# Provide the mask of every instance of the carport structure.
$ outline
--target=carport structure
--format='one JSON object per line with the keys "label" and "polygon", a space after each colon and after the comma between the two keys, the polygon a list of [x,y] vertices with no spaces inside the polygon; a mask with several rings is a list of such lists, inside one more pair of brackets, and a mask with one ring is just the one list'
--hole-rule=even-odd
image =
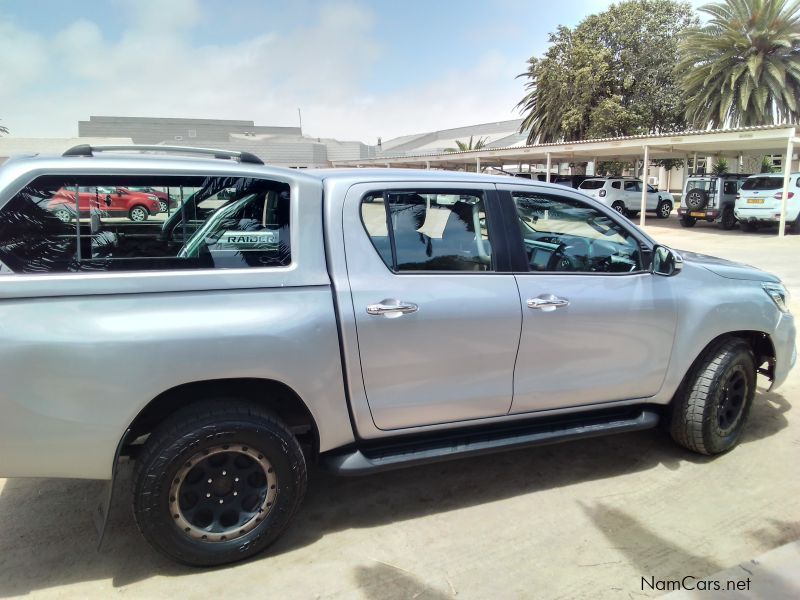
{"label": "carport structure", "polygon": [[[549,181],[553,163],[593,161],[641,161],[647,166],[651,160],[666,159],[684,159],[688,165],[690,159],[710,155],[742,156],[753,153],[783,155],[783,172],[784,176],[779,236],[784,236],[789,182],[795,144],[799,146],[798,125],[778,125],[699,131],[688,131],[507,147],[445,153],[392,156],[383,156],[374,158],[332,162],[333,167],[384,167],[458,170],[475,167],[479,173],[482,168],[495,167],[502,168],[507,165],[546,164],[546,180]],[[643,184],[640,217],[640,226],[645,226],[646,188]],[[689,169],[684,169],[685,179]]]}

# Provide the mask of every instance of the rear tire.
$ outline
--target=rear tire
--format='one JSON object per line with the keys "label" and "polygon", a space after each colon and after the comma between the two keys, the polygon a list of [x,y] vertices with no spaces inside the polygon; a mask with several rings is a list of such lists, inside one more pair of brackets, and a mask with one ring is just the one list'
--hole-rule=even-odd
{"label": "rear tire", "polygon": [[618,212],[619,213],[624,216],[628,216],[628,212],[624,203],[624,202],[621,201],[617,201],[612,204],[611,208]]}
{"label": "rear tire", "polygon": [[684,227],[688,228],[692,227],[696,224],[697,220],[695,217],[687,216],[685,216],[680,219],[680,223],[682,227]]}
{"label": "rear tire", "polygon": [[756,377],[756,367],[752,350],[744,340],[729,337],[714,344],[704,351],[690,372],[673,400],[670,430],[671,435],[678,444],[695,452],[711,455],[727,452],[736,446],[748,417],[755,391]]}
{"label": "rear tire", "polygon": [[800,233],[800,214],[794,221],[787,224],[787,232],[795,234]]}
{"label": "rear tire", "polygon": [[730,230],[734,228],[737,221],[733,209],[730,207],[725,207],[722,212],[719,223],[719,227],[724,230]]}
{"label": "rear tire", "polygon": [[216,566],[245,559],[262,551],[282,534],[300,505],[306,489],[307,476],[305,459],[297,440],[285,424],[272,413],[257,406],[234,399],[220,399],[189,405],[164,421],[148,438],[136,463],[134,475],[133,508],[138,527],[149,543],[158,550],[176,561],[195,566]]}

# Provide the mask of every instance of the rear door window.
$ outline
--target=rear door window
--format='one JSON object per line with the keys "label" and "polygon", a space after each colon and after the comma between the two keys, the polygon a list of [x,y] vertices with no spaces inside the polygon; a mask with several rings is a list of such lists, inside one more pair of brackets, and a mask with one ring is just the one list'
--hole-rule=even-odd
{"label": "rear door window", "polygon": [[373,244],[387,267],[397,273],[419,271],[494,271],[492,249],[483,194],[475,191],[388,191],[366,195],[361,204],[362,222]]}

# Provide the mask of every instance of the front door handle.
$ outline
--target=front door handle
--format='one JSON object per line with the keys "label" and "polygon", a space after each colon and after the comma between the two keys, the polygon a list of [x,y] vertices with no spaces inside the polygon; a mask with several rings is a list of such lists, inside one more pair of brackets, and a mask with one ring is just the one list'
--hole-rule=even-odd
{"label": "front door handle", "polygon": [[546,312],[554,310],[558,308],[569,306],[569,300],[564,298],[560,298],[551,294],[547,294],[534,298],[528,299],[527,304],[528,308],[542,310]]}
{"label": "front door handle", "polygon": [[418,305],[414,303],[394,300],[382,300],[381,302],[367,306],[367,312],[369,315],[376,316],[384,315],[392,317],[393,316],[399,316],[403,314],[413,313],[418,311]]}

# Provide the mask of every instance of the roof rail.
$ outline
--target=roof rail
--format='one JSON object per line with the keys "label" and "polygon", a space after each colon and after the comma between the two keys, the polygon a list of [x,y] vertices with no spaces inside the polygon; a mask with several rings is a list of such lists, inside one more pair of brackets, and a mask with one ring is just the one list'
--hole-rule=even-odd
{"label": "roof rail", "polygon": [[238,159],[240,163],[264,164],[260,158],[249,152],[207,148],[160,145],[141,145],[137,144],[121,145],[100,145],[94,146],[87,144],[80,144],[65,151],[62,156],[66,157],[70,156],[93,157],[95,152],[118,151],[150,151],[199,154],[209,155],[219,159]]}

